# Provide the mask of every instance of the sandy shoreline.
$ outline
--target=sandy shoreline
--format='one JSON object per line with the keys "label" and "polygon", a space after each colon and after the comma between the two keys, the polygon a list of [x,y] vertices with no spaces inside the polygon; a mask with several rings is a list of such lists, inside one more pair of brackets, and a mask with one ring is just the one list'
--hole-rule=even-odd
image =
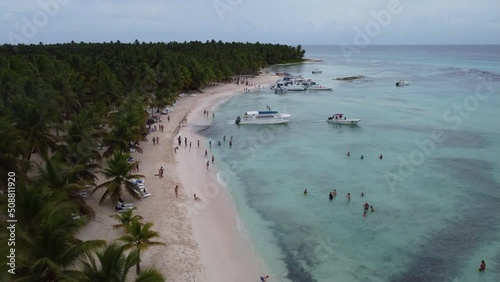
{"label": "sandy shoreline", "polygon": [[[205,88],[202,94],[180,98],[176,106],[170,114],[170,122],[165,115],[161,117],[165,132],[156,131],[148,135],[148,140],[158,136],[160,140],[160,145],[154,145],[150,142],[142,142],[143,154],[133,153],[133,157],[140,162],[140,171],[135,173],[146,175],[146,187],[153,196],[140,201],[134,200],[128,195],[124,197],[127,202],[133,203],[137,208],[137,213],[144,217],[144,221],[155,223],[153,229],[160,233],[159,241],[166,243],[166,246],[154,247],[142,253],[142,268],[154,265],[166,276],[168,281],[258,281],[258,276],[267,272],[263,261],[252,247],[251,239],[245,235],[245,228],[238,219],[238,215],[231,197],[217,179],[216,168],[211,162],[207,171],[204,153],[206,148],[209,159],[212,154],[207,142],[193,131],[193,126],[209,125],[212,120],[212,113],[215,107],[246,88],[250,89],[276,81],[278,77],[273,75],[261,75],[249,80],[254,86],[226,84]],[[104,239],[110,241],[122,235],[122,230],[113,230],[112,225],[116,223],[107,215],[114,214],[113,204],[107,201],[101,206],[97,205],[101,192],[90,196],[85,200],[95,209],[97,216],[78,234],[81,239]],[[175,155],[174,151],[178,135],[182,136],[182,144]],[[155,176],[162,165],[165,170],[163,179]],[[179,198],[175,199],[174,186],[179,185]],[[195,192],[202,200],[196,203],[192,197]],[[210,111],[208,119],[202,114],[205,109]],[[188,138],[188,146],[184,146],[184,137]],[[196,146],[200,139],[200,149]]]}

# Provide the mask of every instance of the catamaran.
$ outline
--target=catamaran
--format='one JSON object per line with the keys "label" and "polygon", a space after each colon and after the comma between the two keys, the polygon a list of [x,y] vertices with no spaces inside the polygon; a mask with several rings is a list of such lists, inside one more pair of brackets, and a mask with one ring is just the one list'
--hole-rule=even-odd
{"label": "catamaran", "polygon": [[276,111],[246,111],[243,116],[238,116],[235,121],[235,124],[239,125],[242,124],[280,124],[288,122],[291,115],[287,114],[281,114]]}

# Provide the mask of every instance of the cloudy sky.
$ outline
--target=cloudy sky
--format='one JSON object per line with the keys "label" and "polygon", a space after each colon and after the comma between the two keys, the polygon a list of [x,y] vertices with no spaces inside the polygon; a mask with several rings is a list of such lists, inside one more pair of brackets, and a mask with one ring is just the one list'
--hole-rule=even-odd
{"label": "cloudy sky", "polygon": [[372,44],[500,44],[500,0],[356,0],[344,1],[311,0],[305,1],[289,0],[133,0],[4,0],[0,2],[0,43],[51,43],[76,41],[93,42],[114,41],[131,42],[137,39],[144,42],[206,40],[262,42],[309,45],[314,44],[350,44],[368,35]]}

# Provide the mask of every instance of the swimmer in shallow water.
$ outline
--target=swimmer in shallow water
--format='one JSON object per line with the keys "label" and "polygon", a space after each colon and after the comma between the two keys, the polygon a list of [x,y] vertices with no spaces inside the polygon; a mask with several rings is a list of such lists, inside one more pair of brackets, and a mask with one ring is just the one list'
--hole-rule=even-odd
{"label": "swimmer in shallow water", "polygon": [[308,192],[306,188],[303,193],[305,195],[307,195]]}

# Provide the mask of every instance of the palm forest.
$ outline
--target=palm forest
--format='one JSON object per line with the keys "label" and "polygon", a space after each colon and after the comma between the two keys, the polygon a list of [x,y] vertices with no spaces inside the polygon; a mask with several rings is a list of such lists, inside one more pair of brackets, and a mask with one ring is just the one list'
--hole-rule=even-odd
{"label": "palm forest", "polygon": [[[233,82],[236,77],[243,75],[255,75],[263,68],[272,64],[301,62],[305,52],[300,46],[254,43],[199,42],[141,43],[137,41],[133,43],[81,43],[21,45],[0,45],[0,173],[1,237],[0,281],[98,281],[107,282],[130,281],[169,281],[167,277],[153,266],[140,267],[141,250],[163,244],[155,240],[159,236],[152,223],[143,221],[142,217],[133,213],[133,209],[123,213],[110,215],[116,219],[115,228],[123,230],[123,235],[112,242],[101,240],[82,241],[76,237],[79,230],[95,217],[95,213],[82,197],[82,190],[104,191],[100,204],[111,204],[124,192],[138,198],[136,193],[130,193],[130,180],[143,177],[132,172],[136,164],[128,162],[130,149],[141,152],[141,143],[145,140],[148,109],[158,109],[175,103],[180,93],[191,90],[203,92],[203,88],[213,85]],[[96,184],[99,176],[107,181]],[[15,270],[8,264],[15,260]]]}

